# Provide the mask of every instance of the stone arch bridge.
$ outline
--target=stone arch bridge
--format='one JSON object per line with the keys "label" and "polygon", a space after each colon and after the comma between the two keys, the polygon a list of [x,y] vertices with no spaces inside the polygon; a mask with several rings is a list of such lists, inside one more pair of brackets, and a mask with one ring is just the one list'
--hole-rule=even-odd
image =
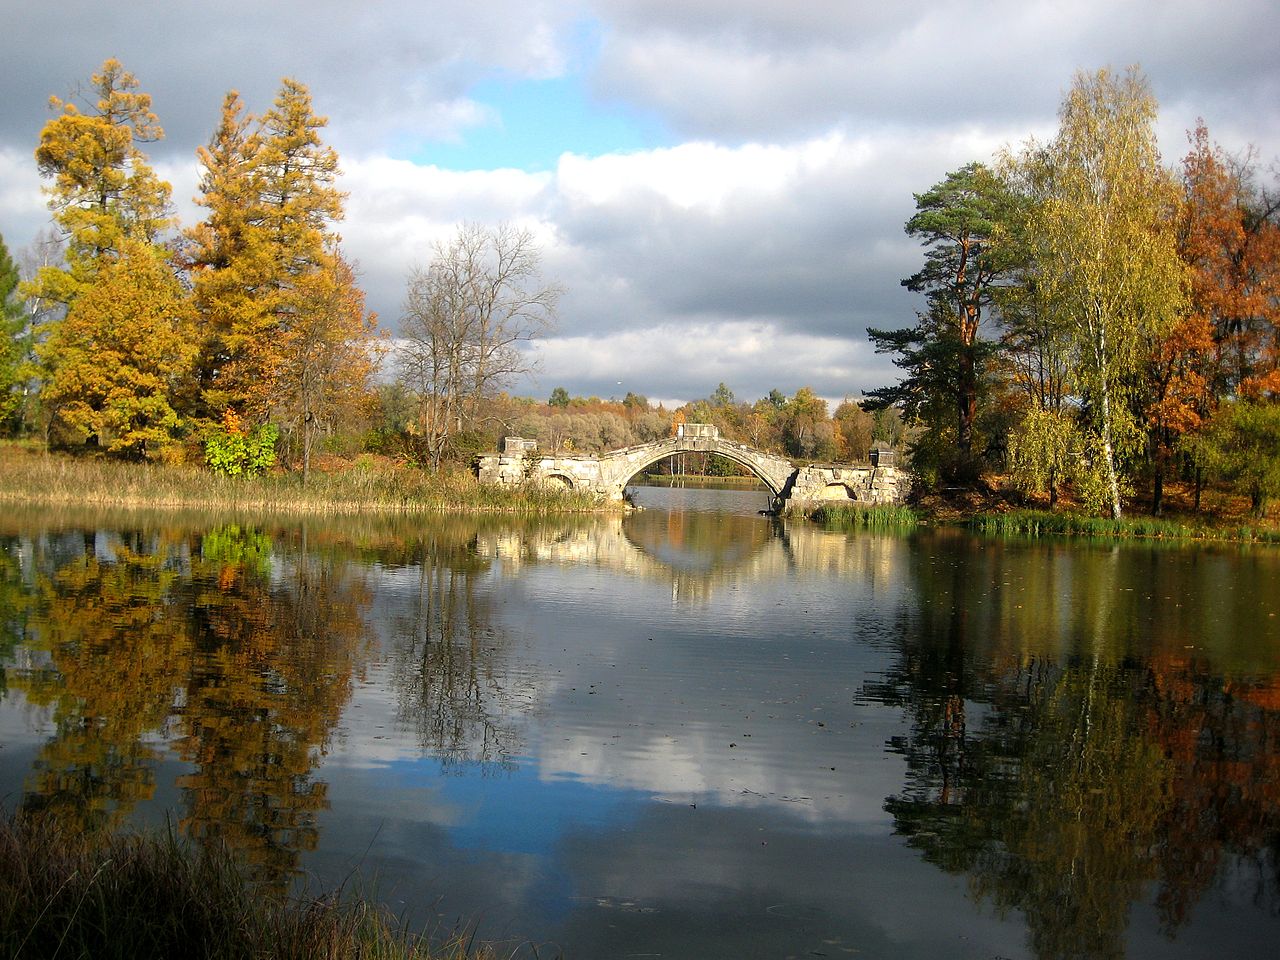
{"label": "stone arch bridge", "polygon": [[718,455],[747,468],[770,490],[775,508],[781,511],[835,501],[874,503],[900,502],[907,492],[909,477],[883,458],[872,464],[814,464],[797,467],[789,460],[719,436],[718,428],[709,424],[680,424],[673,437],[590,456],[539,454],[533,441],[507,437],[501,453],[478,458],[478,474],[481,482],[503,485],[534,483],[596,493],[609,500],[621,500],[630,481],[649,466],[679,453],[706,453]]}

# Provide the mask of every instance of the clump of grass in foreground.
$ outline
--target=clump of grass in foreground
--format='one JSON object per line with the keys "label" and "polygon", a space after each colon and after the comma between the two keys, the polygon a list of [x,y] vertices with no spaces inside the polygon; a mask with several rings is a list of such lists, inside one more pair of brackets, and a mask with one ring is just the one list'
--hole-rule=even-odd
{"label": "clump of grass in foreground", "polygon": [[864,529],[880,531],[900,531],[914,529],[919,523],[918,515],[909,507],[899,504],[832,503],[821,505],[809,513],[809,517],[825,526],[841,529]]}
{"label": "clump of grass in foreground", "polygon": [[381,958],[385,960],[487,960],[497,955],[487,946],[472,948],[460,936],[436,948],[402,930],[386,909],[352,897],[274,899],[260,895],[244,882],[229,855],[198,851],[167,835],[122,834],[96,838],[67,829],[55,818],[18,815],[0,820],[0,957],[144,960],[179,957],[195,960],[301,960],[313,958]]}
{"label": "clump of grass in foreground", "polygon": [[270,513],[341,515],[371,512],[428,512],[540,514],[595,512],[607,507],[595,495],[529,486],[514,488],[481,485],[472,473],[461,469],[431,473],[407,465],[366,457],[340,470],[313,473],[305,486],[299,474],[279,474],[250,479],[221,476],[200,468],[70,457],[32,452],[13,445],[0,446],[0,500],[53,504],[248,510]]}
{"label": "clump of grass in foreground", "polygon": [[1217,527],[1206,525],[1194,525],[1179,521],[1148,517],[1123,518],[1119,520],[1066,513],[1052,513],[1044,511],[1023,510],[997,514],[980,514],[970,519],[966,525],[980,533],[1001,536],[1077,536],[1119,539],[1132,538],[1174,540],[1222,540],[1261,543],[1280,543],[1280,532],[1243,526],[1231,527]]}

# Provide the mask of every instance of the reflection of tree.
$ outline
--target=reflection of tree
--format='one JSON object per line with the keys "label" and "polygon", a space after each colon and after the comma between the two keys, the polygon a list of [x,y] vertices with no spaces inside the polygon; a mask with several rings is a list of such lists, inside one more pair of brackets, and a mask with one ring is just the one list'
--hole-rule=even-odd
{"label": "reflection of tree", "polygon": [[308,550],[304,536],[295,549],[279,550],[282,573],[273,583],[263,558],[261,535],[225,527],[205,536],[191,582],[195,647],[185,698],[183,735],[176,744],[179,754],[196,768],[179,779],[189,810],[181,826],[197,840],[225,842],[244,859],[257,879],[280,884],[296,870],[298,852],[313,849],[317,839],[316,814],[326,807],[326,784],[310,775],[351,693],[351,683],[363,660],[365,627],[360,613],[369,601],[363,583],[346,576],[341,563]]}
{"label": "reflection of tree", "polygon": [[172,589],[178,574],[165,563],[164,552],[144,552],[136,541],[118,544],[110,562],[88,553],[61,567],[52,577],[40,576],[36,602],[41,614],[41,625],[33,630],[32,644],[47,656],[47,665],[21,674],[17,681],[31,703],[51,709],[57,734],[40,752],[25,803],[30,807],[51,807],[85,829],[113,825],[154,791],[152,768],[158,757],[156,745],[143,737],[163,731],[181,685],[181,667],[189,655],[190,642],[183,617],[174,615]]}
{"label": "reflection of tree", "polygon": [[[893,743],[909,761],[905,790],[885,803],[900,831],[928,860],[949,871],[969,873],[975,895],[1024,912],[1037,957],[1122,957],[1130,904],[1143,897],[1147,883],[1159,881],[1157,900],[1170,933],[1185,919],[1228,853],[1256,858],[1261,869],[1280,835],[1280,762],[1275,751],[1280,715],[1225,692],[1222,680],[1155,662],[1145,667],[1087,657],[1063,668],[1034,657],[1012,662],[1003,672],[989,668],[961,707],[946,709],[952,673],[930,669],[918,650],[909,652],[884,683],[867,691],[875,698],[903,703],[913,724],[909,736]],[[1275,877],[1261,880],[1258,894],[1280,904]],[[973,718],[963,734],[949,724],[956,708]]]}
{"label": "reflection of tree", "polygon": [[419,579],[410,614],[398,620],[398,634],[392,667],[398,692],[401,719],[416,728],[424,749],[437,756],[446,768],[469,762],[504,765],[520,746],[512,717],[518,681],[503,676],[494,660],[501,638],[491,624],[488,597],[477,591],[477,577],[488,565],[476,555],[473,537],[450,536],[462,532],[452,528],[441,528],[423,544],[418,566]]}
{"label": "reflection of tree", "polygon": [[315,813],[325,806],[325,785],[310,776],[347,699],[364,653],[366,589],[337,557],[309,550],[304,540],[277,550],[263,533],[226,526],[199,537],[188,533],[85,537],[80,554],[45,572],[37,565],[27,657],[34,665],[13,674],[30,703],[50,709],[56,733],[40,754],[23,803],[31,807],[53,807],[85,829],[114,826],[154,791],[153,771],[167,738],[194,769],[179,780],[189,810],[182,826],[197,839],[224,842],[243,857],[258,878],[281,886],[296,866],[298,853],[315,844]]}
{"label": "reflection of tree", "polygon": [[[18,644],[26,640],[28,628],[27,624],[31,603],[28,593],[24,587],[21,566],[18,557],[22,542],[16,537],[0,536],[0,663],[8,662]],[[0,700],[7,693],[7,671],[0,667]]]}

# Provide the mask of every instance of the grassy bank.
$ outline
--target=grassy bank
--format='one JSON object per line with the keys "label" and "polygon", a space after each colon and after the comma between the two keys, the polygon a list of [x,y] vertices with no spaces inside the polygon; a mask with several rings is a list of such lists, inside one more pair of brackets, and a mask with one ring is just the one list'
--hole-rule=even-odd
{"label": "grassy bank", "polygon": [[835,502],[830,504],[824,504],[806,513],[808,518],[829,528],[838,529],[858,529],[901,532],[913,529],[918,525],[920,519],[916,512],[908,506],[897,504],[868,504]]}
{"label": "grassy bank", "polygon": [[267,898],[245,883],[228,854],[196,850],[167,835],[147,836],[132,834],[92,837],[64,828],[56,818],[16,816],[0,819],[0,956],[15,958],[59,958],[63,960],[157,960],[180,957],[202,960],[315,960],[322,958],[379,958],[383,960],[487,960],[498,955],[488,946],[471,947],[461,935],[436,946],[403,930],[386,909],[361,898],[337,895]]}
{"label": "grassy bank", "polygon": [[507,488],[483,485],[468,471],[460,469],[433,474],[383,458],[366,456],[313,472],[305,486],[300,475],[282,473],[249,480],[216,475],[202,468],[113,461],[107,459],[48,454],[15,444],[0,445],[0,501],[126,507],[150,507],[250,511],[254,513],[340,515],[380,512],[496,513],[535,515],[598,511],[609,508],[593,495],[535,487]]}
{"label": "grassy bank", "polygon": [[1223,541],[1280,544],[1280,532],[1272,528],[1252,526],[1247,524],[1208,524],[1140,516],[1117,520],[1076,514],[1029,510],[1016,510],[1002,513],[983,513],[968,518],[964,523],[968,528],[987,535],[1036,537],[1055,536],[1071,536],[1118,539],[1153,539],[1177,541]]}

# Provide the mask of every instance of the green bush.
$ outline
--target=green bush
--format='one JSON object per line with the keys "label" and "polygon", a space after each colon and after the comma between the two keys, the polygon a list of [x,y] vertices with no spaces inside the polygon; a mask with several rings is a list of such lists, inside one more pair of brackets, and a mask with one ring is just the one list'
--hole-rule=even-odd
{"label": "green bush", "polygon": [[250,430],[245,429],[233,413],[228,411],[221,425],[211,430],[205,438],[205,462],[214,472],[229,476],[244,477],[258,477],[275,464],[275,447],[279,434],[278,428],[273,424],[267,423]]}

